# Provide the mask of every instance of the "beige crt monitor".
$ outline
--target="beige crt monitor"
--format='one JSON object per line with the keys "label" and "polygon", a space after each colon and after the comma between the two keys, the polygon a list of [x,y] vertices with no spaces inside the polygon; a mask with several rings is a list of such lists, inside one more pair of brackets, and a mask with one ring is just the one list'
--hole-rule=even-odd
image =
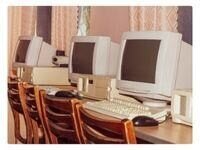
{"label": "beige crt monitor", "polygon": [[118,59],[119,49],[119,44],[112,42],[110,37],[104,36],[73,36],[71,40],[71,47],[69,59],[69,78],[71,83],[78,83],[78,79],[81,74],[99,75],[106,76],[106,75],[116,77]]}
{"label": "beige crt monitor", "polygon": [[68,68],[58,67],[30,67],[26,66],[28,67],[24,67],[22,75],[21,80],[35,85],[70,85],[70,83],[68,81]]}
{"label": "beige crt monitor", "polygon": [[36,66],[38,62],[38,58],[41,50],[41,48],[43,41],[42,37],[34,36],[19,36],[18,40],[16,44],[16,47],[14,52],[13,67],[33,66]]}
{"label": "beige crt monitor", "polygon": [[55,66],[52,61],[54,55],[55,57],[56,53],[56,48],[49,44],[43,41],[41,47],[40,53],[38,59],[37,66],[44,67],[46,67]]}
{"label": "beige crt monitor", "polygon": [[20,36],[16,45],[16,48],[14,52],[13,66],[16,68],[18,67],[29,66],[55,66],[52,62],[52,57],[55,56],[56,52],[56,48],[49,44],[45,42],[44,42],[42,37],[34,36]]}
{"label": "beige crt monitor", "polygon": [[141,31],[139,32],[125,32],[122,37],[119,61],[119,65],[117,77],[117,88],[119,89],[120,93],[139,97],[143,97],[147,98],[143,102],[143,104],[156,107],[165,107],[172,97],[172,93],[174,89],[186,89],[192,87],[192,46],[182,41],[182,35],[179,33],[168,32],[162,31]]}

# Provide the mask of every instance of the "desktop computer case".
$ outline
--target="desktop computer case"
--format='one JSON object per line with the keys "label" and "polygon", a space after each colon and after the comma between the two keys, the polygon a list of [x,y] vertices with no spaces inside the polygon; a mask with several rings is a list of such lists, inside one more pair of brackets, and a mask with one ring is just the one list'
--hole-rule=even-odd
{"label": "desktop computer case", "polygon": [[70,85],[69,81],[68,80],[68,68],[56,67],[24,67],[22,77],[21,76],[22,80],[23,81],[36,85]]}
{"label": "desktop computer case", "polygon": [[134,98],[122,95],[121,95],[116,87],[116,79],[110,76],[94,75],[80,75],[78,81],[78,86],[77,84],[78,90],[84,97],[93,99],[98,100],[111,100],[116,98],[119,99],[127,100],[132,102],[133,101],[137,102],[136,101]]}

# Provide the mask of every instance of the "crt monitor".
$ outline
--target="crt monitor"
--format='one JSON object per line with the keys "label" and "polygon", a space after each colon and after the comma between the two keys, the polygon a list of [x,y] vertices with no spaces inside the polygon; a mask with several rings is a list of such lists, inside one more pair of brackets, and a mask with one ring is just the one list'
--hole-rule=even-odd
{"label": "crt monitor", "polygon": [[73,36],[71,42],[71,48],[69,60],[69,78],[71,83],[76,83],[78,82],[78,78],[81,74],[85,74],[92,75],[90,74],[97,75],[104,75],[115,76],[116,74],[117,67],[117,63],[119,48],[118,44],[111,42],[111,41],[110,37],[102,36]]}
{"label": "crt monitor", "polygon": [[35,66],[53,66],[52,59],[53,56],[55,55],[56,49],[50,45],[48,43],[44,42],[42,38],[37,36],[20,36],[18,40],[14,55],[14,59],[13,64],[14,67]]}
{"label": "crt monitor", "polygon": [[118,72],[117,79],[117,87],[120,91],[120,93],[134,96],[140,98],[144,104],[155,106],[165,106],[167,102],[171,100],[172,93],[174,89],[187,89],[192,87],[192,54],[191,45],[188,44],[182,41],[182,35],[178,33],[167,32],[157,31],[148,31],[144,32],[125,32],[122,37],[120,55]]}
{"label": "crt monitor", "polygon": [[14,55],[14,61],[13,63],[14,67],[29,66],[35,66],[37,64],[38,58],[40,51],[41,46],[43,41],[41,37],[24,36],[20,36],[18,39],[18,40]]}

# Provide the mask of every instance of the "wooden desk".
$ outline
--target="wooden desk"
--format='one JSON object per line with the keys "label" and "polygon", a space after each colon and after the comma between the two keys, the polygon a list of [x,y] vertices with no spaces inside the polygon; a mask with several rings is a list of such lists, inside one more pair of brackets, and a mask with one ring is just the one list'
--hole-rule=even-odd
{"label": "wooden desk", "polygon": [[169,119],[158,126],[152,127],[135,127],[136,135],[136,137],[152,143],[161,144],[167,144],[171,143],[176,144],[192,144],[192,127],[185,125],[173,123],[171,119]]}
{"label": "wooden desk", "polygon": [[[135,127],[136,137],[150,143],[161,144],[192,144],[192,127],[185,125],[173,123],[171,119],[168,120],[160,124],[158,125],[160,126],[146,127]],[[117,118],[115,118],[105,115],[89,110],[88,111],[88,112],[99,117],[103,117],[107,119],[117,120]]]}

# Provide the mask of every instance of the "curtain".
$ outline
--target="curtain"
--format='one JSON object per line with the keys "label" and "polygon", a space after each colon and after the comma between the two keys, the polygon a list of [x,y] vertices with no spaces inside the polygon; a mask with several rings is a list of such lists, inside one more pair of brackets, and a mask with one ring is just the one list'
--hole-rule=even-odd
{"label": "curtain", "polygon": [[78,35],[80,36],[84,36],[88,35],[89,29],[90,12],[90,6],[80,6],[79,9],[78,25]]}
{"label": "curtain", "polygon": [[19,36],[24,35],[33,35],[35,34],[36,16],[37,8],[33,6],[11,6],[9,7],[8,8],[8,59],[9,75],[12,71],[12,62],[14,58],[13,57],[16,46],[17,41]]}
{"label": "curtain", "polygon": [[68,56],[69,54],[71,37],[77,35],[77,30],[78,12],[78,7],[72,6],[53,6],[52,9],[52,19],[51,44],[55,47],[60,50],[64,50],[66,55]]}
{"label": "curtain", "polygon": [[177,32],[177,27],[178,23],[177,22],[178,17],[177,10],[178,12],[178,7],[174,6],[146,6],[142,7],[136,6],[138,7],[135,6],[131,7],[130,8],[130,30],[135,31],[155,30],[169,31],[176,32]]}

